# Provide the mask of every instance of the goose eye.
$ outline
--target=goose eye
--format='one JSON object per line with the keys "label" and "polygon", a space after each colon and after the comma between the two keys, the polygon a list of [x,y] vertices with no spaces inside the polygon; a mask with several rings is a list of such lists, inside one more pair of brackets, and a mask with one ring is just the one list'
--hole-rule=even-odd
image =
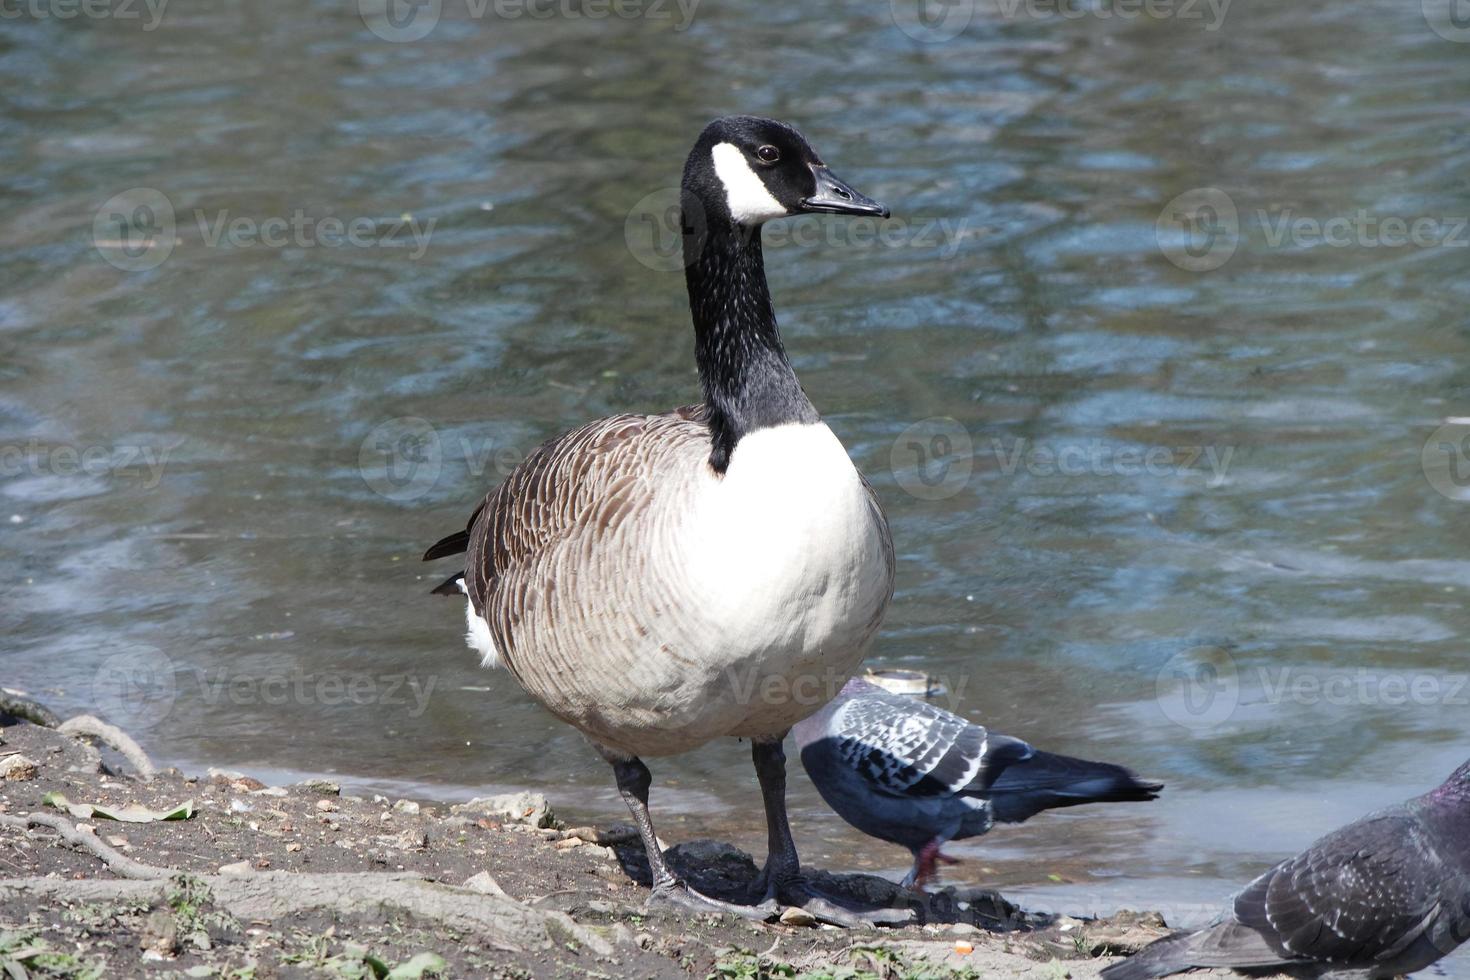
{"label": "goose eye", "polygon": [[762,145],[757,149],[756,153],[760,160],[767,163],[772,163],[777,162],[780,158],[780,154],[778,149],[771,145]]}

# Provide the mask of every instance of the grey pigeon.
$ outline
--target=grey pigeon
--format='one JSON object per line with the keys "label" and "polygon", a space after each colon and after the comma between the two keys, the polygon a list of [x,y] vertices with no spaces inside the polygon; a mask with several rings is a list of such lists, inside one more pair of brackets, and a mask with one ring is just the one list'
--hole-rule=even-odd
{"label": "grey pigeon", "polygon": [[1153,800],[1163,784],[1142,781],[1126,768],[1038,751],[1022,740],[995,733],[924,701],[890,693],[856,678],[846,684],[837,698],[793,729],[803,765],[825,801],[844,821],[871,836],[909,848],[915,861],[903,884],[920,887],[934,875],[944,842],[985,834],[995,822],[1019,823],[1046,809],[1096,802]]}
{"label": "grey pigeon", "polygon": [[1108,980],[1139,980],[1164,976],[1197,967],[1277,968],[1302,976],[1349,978],[1387,978],[1423,969],[1451,952],[1470,935],[1470,765],[1468,761],[1436,790],[1365,817],[1318,840],[1304,852],[1272,867],[1236,895],[1229,910],[1207,928],[1163,938],[1101,973]]}

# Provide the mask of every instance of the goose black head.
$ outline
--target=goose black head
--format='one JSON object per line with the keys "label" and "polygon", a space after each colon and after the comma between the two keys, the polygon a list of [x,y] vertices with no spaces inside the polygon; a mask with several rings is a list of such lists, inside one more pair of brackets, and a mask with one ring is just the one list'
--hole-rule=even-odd
{"label": "goose black head", "polygon": [[704,129],[685,164],[683,189],[697,200],[711,224],[721,219],[743,228],[757,228],[767,220],[804,213],[827,213],[887,217],[889,209],[840,181],[796,129],[771,119],[749,116],[726,116],[713,121]]}

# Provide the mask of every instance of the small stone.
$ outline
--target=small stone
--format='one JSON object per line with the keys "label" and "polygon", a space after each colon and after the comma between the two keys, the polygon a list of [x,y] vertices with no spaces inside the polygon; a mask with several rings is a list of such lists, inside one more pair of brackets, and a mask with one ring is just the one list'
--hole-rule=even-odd
{"label": "small stone", "polygon": [[479,893],[509,899],[510,897],[501,887],[489,872],[483,870],[465,880],[463,887]]}
{"label": "small stone", "polygon": [[178,949],[178,937],[177,924],[174,918],[168,911],[156,910],[146,917],[139,937],[146,959],[149,953],[153,953],[155,959],[162,959],[173,955]]}
{"label": "small stone", "polygon": [[315,809],[319,812],[326,813],[335,812],[339,810],[338,804],[332,800],[324,799],[316,800]]}
{"label": "small stone", "polygon": [[554,828],[557,824],[556,817],[544,795],[527,791],[473,799],[467,803],[450,807],[452,813],[480,815],[510,823],[526,825],[535,828]]}
{"label": "small stone", "polygon": [[23,755],[16,754],[0,759],[0,777],[12,781],[22,781],[34,779],[38,774],[39,768],[36,762]]}
{"label": "small stone", "polygon": [[286,850],[289,852],[298,852],[302,850],[302,844],[298,842],[291,842],[286,845]]}
{"label": "small stone", "polygon": [[399,799],[393,803],[392,809],[397,812],[412,815],[417,815],[420,811],[420,805],[414,801]]}
{"label": "small stone", "polygon": [[816,925],[818,920],[809,912],[799,907],[793,906],[787,908],[781,913],[780,922],[788,926],[811,927]]}
{"label": "small stone", "polygon": [[236,862],[224,865],[219,867],[218,873],[222,875],[245,875],[253,872],[253,868],[250,861],[246,860]]}
{"label": "small stone", "polygon": [[340,784],[326,779],[309,779],[296,784],[297,787],[307,792],[328,796],[339,796],[341,792]]}

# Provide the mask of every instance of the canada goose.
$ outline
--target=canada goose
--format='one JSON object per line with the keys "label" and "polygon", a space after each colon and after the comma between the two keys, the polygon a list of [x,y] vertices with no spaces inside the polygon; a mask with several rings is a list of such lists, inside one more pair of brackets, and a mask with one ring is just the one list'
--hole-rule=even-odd
{"label": "canada goose", "polygon": [[1089,803],[1155,800],[1163,784],[1143,781],[1125,767],[1038,751],[1022,740],[999,734],[916,698],[893,694],[856,677],[848,682],[836,699],[793,728],[802,763],[824,800],[844,820],[866,834],[909,848],[915,860],[902,885],[919,887],[935,875],[938,861],[954,862],[940,852],[946,841],[983,835],[996,823],[1021,823],[1043,810]]}
{"label": "canada goose", "polygon": [[1373,813],[1321,838],[1301,853],[1270,868],[1235,895],[1228,908],[1209,927],[1160,938],[1126,960],[1107,966],[1100,975],[1108,980],[1148,980],[1196,968],[1230,968],[1303,977],[1386,978],[1417,974],[1453,951],[1470,936],[1470,764],[1466,762],[1435,790]]}
{"label": "canada goose", "polygon": [[[766,917],[784,900],[840,925],[868,921],[817,896],[802,877],[786,816],[784,737],[792,725],[821,706],[859,666],[893,593],[894,555],[886,519],[873,492],[802,390],[780,341],[763,267],[760,226],[782,216],[816,212],[887,217],[887,209],[838,180],[795,128],[767,119],[737,115],[712,121],[698,138],[682,172],[683,255],[704,404],[655,415],[626,414],[593,421],[543,444],[480,503],[466,529],[433,545],[425,560],[467,551],[467,568],[434,591],[468,596],[468,641],[487,666],[502,662],[531,698],[584,733],[609,763],[637,824],[653,875],[652,901]],[[673,875],[662,856],[646,807],[651,776],[640,757],[682,753],[720,736],[749,737],[771,843],[753,909],[703,897]]]}

